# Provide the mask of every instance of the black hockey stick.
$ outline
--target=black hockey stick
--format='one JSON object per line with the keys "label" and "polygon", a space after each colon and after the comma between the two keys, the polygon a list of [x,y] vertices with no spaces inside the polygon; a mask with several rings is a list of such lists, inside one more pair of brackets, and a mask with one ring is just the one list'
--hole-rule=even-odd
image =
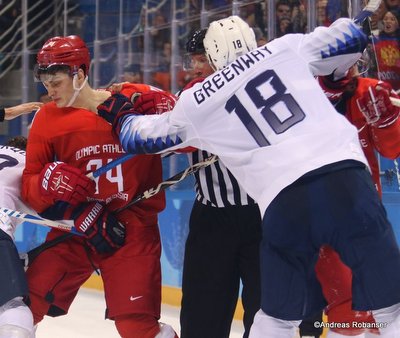
{"label": "black hockey stick", "polygon": [[49,241],[45,242],[34,248],[30,250],[25,254],[27,256],[20,256],[25,268],[29,267],[32,262],[44,251],[74,236],[75,234],[71,232],[67,233],[65,233]]}
{"label": "black hockey stick", "polygon": [[171,186],[176,184],[184,179],[190,175],[198,171],[199,169],[204,168],[210,165],[218,160],[218,158],[215,154],[202,161],[197,163],[189,167],[173,176],[162,182],[155,187],[149,189],[138,195],[130,202],[124,206],[116,210],[115,213],[118,213],[126,209],[134,204],[151,197],[157,194],[161,191],[166,189]]}

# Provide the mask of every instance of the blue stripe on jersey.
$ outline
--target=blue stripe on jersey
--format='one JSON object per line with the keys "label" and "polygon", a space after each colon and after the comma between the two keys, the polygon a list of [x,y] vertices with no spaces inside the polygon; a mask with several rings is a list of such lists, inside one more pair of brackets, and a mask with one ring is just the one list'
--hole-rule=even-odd
{"label": "blue stripe on jersey", "polygon": [[352,33],[350,34],[343,33],[343,39],[336,39],[337,46],[329,45],[329,51],[327,52],[321,51],[321,56],[323,59],[335,56],[360,52],[361,53],[365,48],[368,42],[368,37],[360,30],[351,24],[349,27]]}

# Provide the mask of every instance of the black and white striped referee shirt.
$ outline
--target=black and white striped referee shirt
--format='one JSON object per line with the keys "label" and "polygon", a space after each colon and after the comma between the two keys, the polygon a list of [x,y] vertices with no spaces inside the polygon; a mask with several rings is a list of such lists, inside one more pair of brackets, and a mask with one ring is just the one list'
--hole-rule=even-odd
{"label": "black and white striped referee shirt", "polygon": [[[229,170],[219,161],[216,162],[206,167],[201,169],[195,173],[196,189],[196,199],[203,204],[214,207],[222,207],[248,205],[256,204],[255,202],[243,189]],[[198,150],[191,153],[189,153],[189,162],[192,165],[204,160],[212,155],[206,151]]]}

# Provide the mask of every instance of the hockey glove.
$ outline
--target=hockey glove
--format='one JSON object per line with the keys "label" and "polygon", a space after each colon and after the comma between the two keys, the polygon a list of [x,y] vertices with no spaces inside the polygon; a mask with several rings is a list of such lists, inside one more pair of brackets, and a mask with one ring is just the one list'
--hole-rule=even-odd
{"label": "hockey glove", "polygon": [[87,203],[84,203],[77,207],[72,212],[71,217],[74,221],[74,224],[77,230],[85,234],[88,246],[94,251],[101,254],[112,253],[123,245],[125,241],[125,228],[112,213],[108,212],[102,204],[98,202],[91,202]]}
{"label": "hockey glove", "polygon": [[118,136],[120,132],[121,126],[123,120],[126,115],[132,115],[136,114],[141,115],[148,115],[161,114],[168,111],[172,110],[176,103],[177,98],[174,95],[162,90],[153,90],[143,93],[138,93],[131,99],[134,101],[133,108],[127,111],[120,111],[114,121],[113,126],[113,135]]}
{"label": "hockey glove", "polygon": [[117,93],[112,95],[105,101],[97,107],[98,115],[105,119],[108,123],[113,124],[116,117],[119,112],[123,112],[130,111],[133,107],[131,101],[125,96],[121,94]]}
{"label": "hockey glove", "polygon": [[393,105],[390,99],[391,92],[394,95],[393,91],[389,85],[383,82],[380,82],[374,86],[370,86],[363,96],[356,100],[358,107],[363,114],[368,124],[379,128],[383,128],[392,124],[396,121],[398,117],[400,112],[400,108]]}
{"label": "hockey glove", "polygon": [[147,92],[143,93],[134,100],[133,110],[138,113],[144,115],[161,114],[168,111],[172,110],[175,105],[177,99],[174,95],[169,93],[165,91],[159,91],[154,90]]}
{"label": "hockey glove", "polygon": [[39,177],[40,191],[44,196],[53,198],[56,201],[64,201],[74,205],[76,205],[82,202],[86,202],[88,197],[95,193],[95,182],[90,179],[83,173],[79,169],[62,162],[53,162],[46,165],[41,172]]}

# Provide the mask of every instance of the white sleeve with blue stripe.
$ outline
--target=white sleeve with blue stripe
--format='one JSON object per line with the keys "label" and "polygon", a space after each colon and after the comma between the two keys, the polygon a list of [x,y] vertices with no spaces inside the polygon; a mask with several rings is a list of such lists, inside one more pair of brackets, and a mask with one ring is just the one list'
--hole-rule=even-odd
{"label": "white sleeve with blue stripe", "polygon": [[124,118],[122,122],[119,138],[123,148],[126,152],[136,154],[149,154],[162,152],[162,151],[181,144],[183,142],[178,132],[183,129],[170,124],[170,112],[160,115],[148,115],[144,116],[138,115],[131,115]]}

